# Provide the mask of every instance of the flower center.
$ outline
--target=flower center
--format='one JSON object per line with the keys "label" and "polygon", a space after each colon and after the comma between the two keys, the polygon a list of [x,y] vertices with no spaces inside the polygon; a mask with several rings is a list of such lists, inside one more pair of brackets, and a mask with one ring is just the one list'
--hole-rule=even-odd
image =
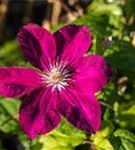
{"label": "flower center", "polygon": [[54,90],[56,88],[60,91],[62,90],[60,89],[65,89],[66,86],[68,86],[68,80],[72,79],[71,78],[72,73],[70,72],[70,68],[66,67],[66,65],[61,66],[60,64],[59,66],[57,65],[53,66],[51,66],[49,71],[42,75],[43,77],[44,80],[45,78],[45,84],[46,82],[47,86],[52,86],[52,90]]}
{"label": "flower center", "polygon": [[63,76],[59,69],[55,68],[51,70],[52,71],[48,73],[49,77],[48,75],[48,83],[54,83],[55,84],[60,82],[61,80],[62,82]]}

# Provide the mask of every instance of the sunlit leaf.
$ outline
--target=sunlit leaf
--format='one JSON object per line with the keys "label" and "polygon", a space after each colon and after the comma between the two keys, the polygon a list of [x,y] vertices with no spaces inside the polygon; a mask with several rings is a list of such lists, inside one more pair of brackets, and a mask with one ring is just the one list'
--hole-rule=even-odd
{"label": "sunlit leaf", "polygon": [[112,145],[109,140],[109,137],[112,133],[114,129],[114,127],[112,123],[110,121],[109,123],[105,123],[101,129],[102,130],[99,130],[96,134],[91,137],[91,138],[93,142],[96,147],[97,150],[114,150],[113,146]]}
{"label": "sunlit leaf", "polygon": [[39,141],[43,144],[43,146],[41,150],[55,150],[53,149],[58,150],[72,150],[77,146],[81,144],[86,138],[85,133],[82,131],[77,129],[70,124],[64,119],[63,119],[59,127],[55,130],[46,135],[41,137]]}

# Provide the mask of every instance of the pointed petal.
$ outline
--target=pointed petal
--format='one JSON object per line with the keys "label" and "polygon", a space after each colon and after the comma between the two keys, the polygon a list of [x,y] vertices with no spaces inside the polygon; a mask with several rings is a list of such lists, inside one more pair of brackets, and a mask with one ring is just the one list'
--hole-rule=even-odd
{"label": "pointed petal", "polygon": [[16,67],[12,67],[6,68],[6,67],[4,68],[0,68],[0,95],[2,95],[6,97],[19,97],[27,93],[28,93],[39,86],[40,86],[40,76],[38,71],[24,67],[22,68]]}
{"label": "pointed petal", "polygon": [[56,32],[55,31],[54,36],[56,41],[57,49],[57,56],[61,56],[61,59],[64,60],[72,62],[77,60],[83,56],[88,50],[90,46],[92,41],[92,37],[89,30],[87,26],[86,26],[68,25],[60,29]]}
{"label": "pointed petal", "polygon": [[76,80],[76,84],[78,84],[78,87],[82,88],[82,90],[86,93],[95,93],[99,91],[105,87],[105,86],[108,82],[109,78],[111,74],[111,67],[110,67],[102,56],[94,55],[95,54],[87,56],[86,56],[80,59],[78,62],[76,70],[77,71]]}
{"label": "pointed petal", "polygon": [[43,134],[47,133],[55,128],[56,128],[60,121],[60,116],[57,109],[57,96],[55,92],[52,93],[50,89],[43,89],[43,88],[32,92],[29,96],[24,99],[22,104],[20,110],[19,116],[20,122],[21,127],[24,131],[29,137],[30,139],[34,139],[35,138],[37,134]]}
{"label": "pointed petal", "polygon": [[60,98],[59,102],[60,102],[59,106],[59,110],[63,116],[65,116],[68,120],[70,122],[76,127],[80,129],[84,130],[89,133],[93,133],[97,131],[99,129],[101,120],[101,112],[100,107],[98,102],[94,96],[95,95],[87,95],[83,94],[83,92],[77,88],[74,87],[73,89],[67,89],[62,91],[59,98]]}
{"label": "pointed petal", "polygon": [[39,69],[46,70],[48,67],[50,62],[52,62],[55,60],[56,52],[56,46],[55,41],[53,37],[48,31],[41,27],[35,24],[31,24],[33,23],[26,25],[21,28],[19,33],[18,34],[18,39],[23,50],[24,55],[27,61],[28,61],[33,65],[36,67],[41,68]]}

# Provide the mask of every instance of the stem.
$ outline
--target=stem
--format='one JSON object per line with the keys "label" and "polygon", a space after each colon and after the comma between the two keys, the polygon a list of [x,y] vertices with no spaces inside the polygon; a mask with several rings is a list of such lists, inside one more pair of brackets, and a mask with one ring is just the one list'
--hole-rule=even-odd
{"label": "stem", "polygon": [[109,108],[113,110],[113,107],[110,105],[104,102],[100,101],[100,103],[101,105]]}

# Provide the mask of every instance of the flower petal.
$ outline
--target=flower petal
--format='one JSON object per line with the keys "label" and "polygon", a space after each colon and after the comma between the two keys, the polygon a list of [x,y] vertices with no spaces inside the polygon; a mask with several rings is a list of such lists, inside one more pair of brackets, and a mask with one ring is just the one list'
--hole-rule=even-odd
{"label": "flower petal", "polygon": [[52,130],[59,124],[60,120],[60,116],[57,110],[57,96],[55,92],[51,93],[50,89],[49,88],[47,89],[42,88],[32,92],[29,96],[24,99],[22,104],[20,110],[19,116],[20,122],[21,127],[24,131],[29,137],[30,139],[34,139],[35,138],[37,134],[44,134]]}
{"label": "flower petal", "polygon": [[57,51],[57,56],[61,56],[62,61],[63,60],[66,60],[72,62],[77,60],[85,54],[88,50],[90,46],[92,41],[92,37],[89,30],[87,26],[86,26],[68,25],[64,27],[58,30],[58,31],[54,33],[55,41],[56,39]]}
{"label": "flower petal", "polygon": [[41,68],[39,69],[45,70],[47,69],[50,62],[54,62],[56,55],[56,46],[55,41],[53,37],[48,31],[41,27],[35,24],[31,24],[33,23],[26,25],[25,26],[21,28],[20,32],[18,34],[18,39],[22,48],[23,48],[23,52],[26,59],[27,60],[33,65],[36,67]]}
{"label": "flower petal", "polygon": [[95,95],[85,95],[82,91],[77,88],[74,87],[73,89],[67,89],[62,91],[59,98],[60,98],[59,103],[59,110],[63,116],[65,116],[72,124],[78,128],[86,131],[89,133],[93,133],[97,131],[99,129],[100,125],[101,117],[101,113],[100,106],[98,102],[94,96]]}
{"label": "flower petal", "polygon": [[27,93],[28,93],[39,86],[40,86],[40,77],[39,72],[38,72],[35,70],[27,68],[12,67],[6,68],[0,68],[0,94],[6,97],[19,97]]}
{"label": "flower petal", "polygon": [[89,93],[95,93],[101,90],[108,82],[109,77],[111,74],[111,69],[103,57],[101,56],[96,55],[92,54],[93,55],[86,56],[80,59],[78,62],[76,70],[77,71],[76,80],[76,84],[78,84],[78,87],[82,88],[83,91],[88,94]]}

